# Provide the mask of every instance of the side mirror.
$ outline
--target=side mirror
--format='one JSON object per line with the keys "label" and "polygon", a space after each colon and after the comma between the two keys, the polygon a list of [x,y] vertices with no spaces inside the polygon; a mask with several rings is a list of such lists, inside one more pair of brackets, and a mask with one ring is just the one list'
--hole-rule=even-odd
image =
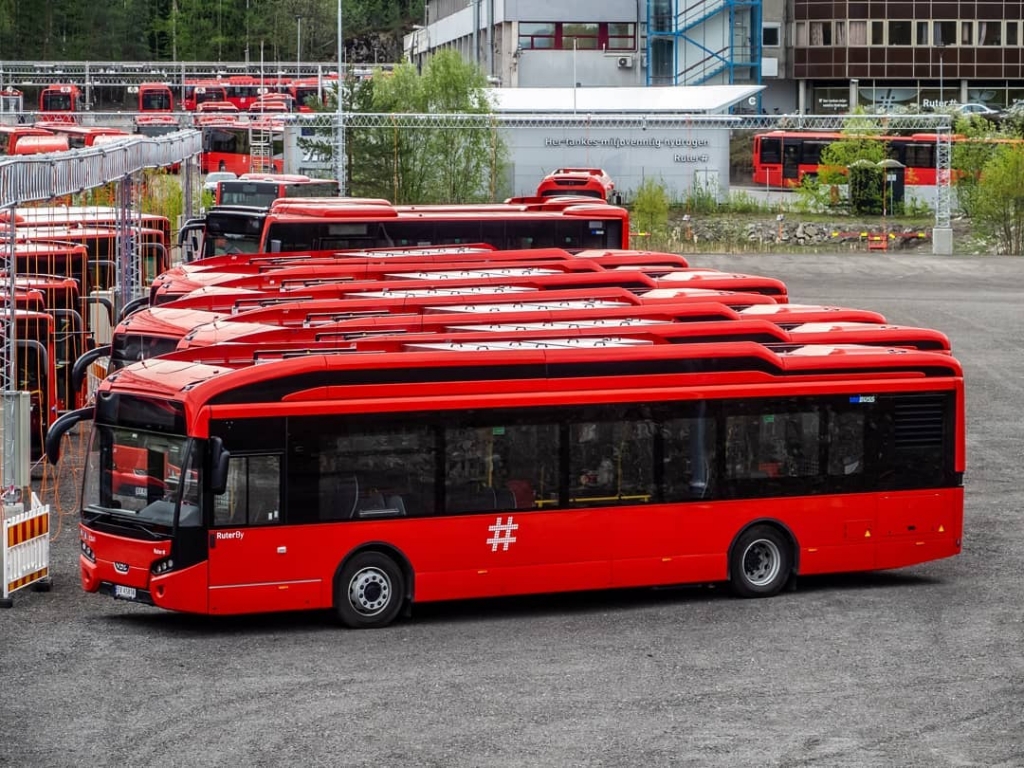
{"label": "side mirror", "polygon": [[221,495],[227,490],[228,468],[231,453],[224,449],[222,440],[218,437],[212,437],[209,442],[211,458],[210,464],[211,468],[210,489],[214,495]]}

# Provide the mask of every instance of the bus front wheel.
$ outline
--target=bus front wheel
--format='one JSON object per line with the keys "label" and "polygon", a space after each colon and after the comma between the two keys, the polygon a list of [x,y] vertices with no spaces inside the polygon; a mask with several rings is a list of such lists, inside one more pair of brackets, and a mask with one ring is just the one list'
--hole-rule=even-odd
{"label": "bus front wheel", "polygon": [[744,532],[734,544],[730,557],[730,583],[735,595],[748,598],[773,596],[780,592],[789,579],[792,566],[792,555],[791,546],[785,535],[776,527],[765,525],[757,525]]}
{"label": "bus front wheel", "polygon": [[351,628],[377,628],[387,626],[395,619],[401,608],[405,593],[403,572],[392,558],[377,552],[364,552],[353,557],[342,569],[337,578],[335,586],[335,605],[338,616],[342,623]]}

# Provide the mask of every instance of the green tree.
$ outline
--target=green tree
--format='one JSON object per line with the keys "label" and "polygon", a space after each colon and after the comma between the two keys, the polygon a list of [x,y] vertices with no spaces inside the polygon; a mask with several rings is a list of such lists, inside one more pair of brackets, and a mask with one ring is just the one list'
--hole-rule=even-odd
{"label": "green tree", "polygon": [[478,119],[464,126],[453,124],[408,128],[398,114],[451,114],[485,116],[492,110],[485,94],[486,79],[479,67],[464,61],[455,51],[442,51],[430,58],[421,76],[408,62],[399,66],[387,77],[374,78],[369,108],[374,112],[395,114],[394,125],[353,131],[351,144],[361,149],[352,166],[352,192],[361,196],[389,198],[396,203],[469,202],[494,198],[507,152],[495,128]]}
{"label": "green tree", "polygon": [[638,232],[652,241],[663,239],[667,227],[670,199],[664,183],[647,176],[636,190],[633,200],[631,214]]}
{"label": "green tree", "polygon": [[955,132],[968,140],[954,142],[952,148],[951,166],[958,205],[967,216],[973,219],[977,211],[977,203],[980,190],[980,179],[982,169],[994,155],[998,146],[996,142],[983,140],[995,134],[991,122],[979,116],[962,116],[955,123]]}
{"label": "green tree", "polygon": [[981,232],[997,238],[1000,253],[1024,255],[1024,147],[1016,145],[999,145],[982,169],[977,184],[974,201],[974,215],[972,220]]}

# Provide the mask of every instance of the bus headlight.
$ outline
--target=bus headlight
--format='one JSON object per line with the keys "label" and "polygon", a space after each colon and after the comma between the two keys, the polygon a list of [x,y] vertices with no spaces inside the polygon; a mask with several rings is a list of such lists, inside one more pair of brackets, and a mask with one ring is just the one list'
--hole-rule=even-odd
{"label": "bus headlight", "polygon": [[85,541],[81,541],[80,546],[82,555],[86,557],[90,562],[95,563],[96,561],[94,552],[91,548]]}

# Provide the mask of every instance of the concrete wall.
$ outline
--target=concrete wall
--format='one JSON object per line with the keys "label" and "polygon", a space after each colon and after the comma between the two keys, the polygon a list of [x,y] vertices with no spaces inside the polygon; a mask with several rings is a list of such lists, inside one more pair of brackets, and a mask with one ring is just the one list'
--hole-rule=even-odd
{"label": "concrete wall", "polygon": [[626,202],[645,179],[653,177],[665,185],[673,199],[683,199],[692,193],[694,183],[715,191],[721,201],[728,195],[729,163],[729,131],[724,129],[617,128],[588,130],[581,127],[556,127],[526,127],[506,128],[504,134],[509,150],[513,190],[516,195],[532,195],[541,177],[559,167],[600,167],[609,173]]}
{"label": "concrete wall", "polygon": [[[570,51],[524,50],[517,57],[517,80],[515,84],[519,87],[574,87],[574,63],[575,58],[575,80],[581,87],[596,86],[629,86],[636,87],[646,85],[646,70],[642,68],[641,55],[627,51],[619,52],[614,55],[595,51]],[[633,68],[619,68],[618,59],[624,56],[633,56]]]}

